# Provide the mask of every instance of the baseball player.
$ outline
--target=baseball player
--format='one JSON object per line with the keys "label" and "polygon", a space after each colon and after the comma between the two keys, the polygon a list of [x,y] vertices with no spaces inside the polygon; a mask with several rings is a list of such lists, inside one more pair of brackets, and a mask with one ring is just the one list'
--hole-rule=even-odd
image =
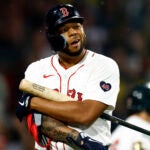
{"label": "baseball player", "polygon": [[[150,82],[148,83],[137,85],[132,89],[128,97],[127,98],[127,109],[129,117],[125,120],[128,122],[134,125],[136,125],[149,131],[150,129]],[[143,134],[139,132],[122,126],[118,126],[114,131],[112,134],[112,139],[113,143],[111,147],[110,146],[110,150],[150,150],[150,136]]]}
{"label": "baseball player", "polygon": [[[45,18],[45,30],[48,41],[56,52],[56,54],[32,63],[28,66],[25,72],[25,79],[55,90],[76,99],[76,101],[58,102],[45,99],[26,93],[18,101],[16,114],[19,119],[20,120],[30,112],[34,112],[34,120],[29,114],[27,118],[29,129],[37,140],[37,134],[32,130],[42,123],[42,127],[38,131],[50,138],[49,143],[51,150],[70,150],[74,149],[68,144],[73,144],[78,146],[82,149],[89,150],[107,150],[110,143],[111,132],[110,131],[110,122],[99,117],[104,112],[111,115],[115,107],[119,89],[120,79],[118,66],[114,60],[85,48],[86,37],[83,26],[84,17],[83,19],[75,7],[69,4],[61,4],[49,10],[48,11]],[[73,139],[70,135],[64,138],[63,135],[67,130],[73,130],[73,132],[78,132],[78,138]],[[50,132],[56,127],[60,127],[62,123],[65,131],[60,129],[59,131]],[[36,141],[35,148],[41,150],[40,144]],[[36,118],[40,118],[42,113],[42,120]]]}

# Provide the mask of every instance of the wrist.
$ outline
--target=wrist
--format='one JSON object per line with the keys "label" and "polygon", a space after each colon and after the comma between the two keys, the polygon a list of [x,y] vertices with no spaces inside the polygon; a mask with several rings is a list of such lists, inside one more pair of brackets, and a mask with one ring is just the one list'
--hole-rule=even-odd
{"label": "wrist", "polygon": [[81,147],[84,143],[84,138],[87,136],[82,132],[81,131],[78,135],[77,139],[76,140],[77,142]]}
{"label": "wrist", "polygon": [[33,97],[30,99],[29,108],[31,110],[36,110],[37,111],[42,109],[43,108],[44,98],[41,102],[41,98],[37,97]]}

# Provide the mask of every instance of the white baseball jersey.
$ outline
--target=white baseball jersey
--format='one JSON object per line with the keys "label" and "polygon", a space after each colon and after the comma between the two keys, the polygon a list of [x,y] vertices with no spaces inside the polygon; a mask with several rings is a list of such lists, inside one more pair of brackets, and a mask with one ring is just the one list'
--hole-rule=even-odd
{"label": "white baseball jersey", "polygon": [[[108,109],[104,112],[111,114],[116,104],[117,97],[119,90],[120,79],[118,66],[114,60],[105,56],[96,53],[86,49],[86,54],[84,58],[77,64],[67,69],[63,68],[59,63],[59,57],[57,54],[40,60],[32,63],[28,67],[25,73],[25,79],[58,91],[61,93],[65,94],[80,101],[86,100],[87,99],[91,99],[96,100],[109,105]],[[110,130],[110,122],[100,118],[99,118],[88,128],[75,128],[79,131],[83,131],[92,138],[97,140],[101,142],[105,145],[110,144],[110,139],[111,135]],[[73,150],[70,147],[58,142],[52,142],[53,150],[57,149],[58,150]],[[37,143],[36,147],[37,149]]]}
{"label": "white baseball jersey", "polygon": [[[140,142],[143,150],[150,150],[150,136],[146,135],[134,130],[130,129],[126,127],[120,126],[118,126],[114,131],[112,134],[112,143],[113,143],[110,149],[108,150],[133,150],[134,144]],[[147,130],[150,131],[150,122],[147,122],[140,118],[136,116],[132,116],[128,118],[127,117],[126,121],[134,125],[138,126]]]}

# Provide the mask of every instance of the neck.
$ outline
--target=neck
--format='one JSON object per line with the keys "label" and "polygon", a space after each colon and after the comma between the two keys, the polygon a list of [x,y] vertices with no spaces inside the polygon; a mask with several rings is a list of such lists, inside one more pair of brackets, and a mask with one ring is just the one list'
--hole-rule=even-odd
{"label": "neck", "polygon": [[86,52],[85,48],[80,55],[75,57],[72,57],[60,52],[58,55],[59,55],[59,61],[60,65],[67,69],[75,65],[82,60],[86,53]]}
{"label": "neck", "polygon": [[137,114],[136,115],[140,117],[142,119],[148,122],[150,122],[150,114],[146,113],[148,112],[143,111]]}

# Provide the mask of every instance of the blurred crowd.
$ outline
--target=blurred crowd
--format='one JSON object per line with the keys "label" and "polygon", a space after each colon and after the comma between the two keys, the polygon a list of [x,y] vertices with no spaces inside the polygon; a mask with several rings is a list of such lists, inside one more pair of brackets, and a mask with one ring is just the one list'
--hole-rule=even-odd
{"label": "blurred crowd", "polygon": [[7,0],[3,1],[1,0],[0,3],[0,150],[30,150],[33,144],[32,139],[28,133],[26,127],[19,123],[15,116],[16,102],[21,93],[18,89],[19,82],[24,76],[24,72],[28,64],[40,58],[46,57],[54,53],[45,37],[43,25],[44,17],[45,14],[48,9],[56,4],[63,3],[70,3],[77,7],[82,15],[85,19],[84,25],[87,39],[86,47],[96,52],[101,53],[114,59],[118,63],[120,70],[120,80],[121,80],[119,97],[118,98],[116,109],[113,114],[121,118],[126,118],[126,110],[124,107],[124,99],[132,87],[139,82],[150,81],[150,26],[150,0],[84,0],[80,1],[66,0]]}

